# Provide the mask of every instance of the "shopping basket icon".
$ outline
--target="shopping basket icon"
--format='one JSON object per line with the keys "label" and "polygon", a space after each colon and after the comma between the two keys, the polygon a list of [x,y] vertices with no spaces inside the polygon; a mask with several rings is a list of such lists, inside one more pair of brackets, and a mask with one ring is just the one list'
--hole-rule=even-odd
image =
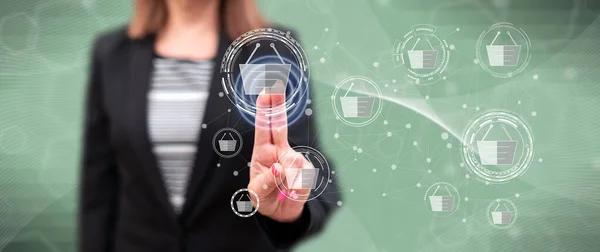
{"label": "shopping basket icon", "polygon": [[[349,97],[347,96],[350,91],[353,88],[354,84],[352,82],[349,88],[343,97],[340,97],[342,108],[344,118],[366,118],[371,117],[374,101],[374,97],[370,96],[360,97],[351,96]],[[365,88],[363,83],[363,88]]]}
{"label": "shopping basket icon", "polygon": [[498,211],[498,209],[500,205],[500,203],[499,202],[495,209],[491,214],[492,214],[492,220],[493,224],[498,225],[506,225],[511,223],[512,219],[512,212],[509,211],[508,207],[504,204],[502,204],[507,211]]}
{"label": "shopping basket icon", "polygon": [[413,50],[422,38],[418,38],[412,48],[408,52],[409,59],[410,65],[412,69],[431,69],[435,68],[437,60],[438,51],[433,49],[434,48],[428,39],[425,39],[431,48],[431,50]]}
{"label": "shopping basket icon", "polygon": [[447,191],[450,194],[446,196],[437,196],[436,194],[440,188],[439,184],[431,197],[430,195],[429,198],[432,212],[449,212],[453,211],[454,203],[454,198],[455,198],[450,191],[447,186],[444,186]]}
{"label": "shopping basket icon", "polygon": [[252,212],[253,204],[253,203],[247,194],[248,200],[243,200],[241,199],[245,196],[242,195],[238,201],[236,203],[238,212],[242,212],[246,213],[248,212]]}
{"label": "shopping basket icon", "polygon": [[273,43],[269,45],[275,52],[282,64],[249,64],[249,62],[260,46],[260,43],[256,43],[256,46],[245,64],[239,64],[243,85],[244,93],[247,95],[258,95],[261,91],[265,90],[265,93],[270,94],[285,94],[285,90],[289,77],[291,69],[291,64],[286,64]]}
{"label": "shopping basket icon", "polygon": [[493,127],[491,124],[484,136],[482,140],[477,141],[477,146],[482,166],[483,165],[512,165],[514,162],[514,158],[516,150],[517,141],[513,140],[503,124],[502,127],[504,131],[510,140],[490,141],[485,140],[485,139]]}
{"label": "shopping basket icon", "polygon": [[509,31],[505,33],[509,36],[513,43],[513,45],[494,45],[494,43],[500,34],[502,32],[498,31],[495,37],[492,42],[488,45],[486,47],[487,52],[490,66],[516,66],[518,63],[521,47],[521,45],[517,45],[516,41],[514,39],[511,35]]}
{"label": "shopping basket icon", "polygon": [[230,140],[226,140],[224,139],[227,133],[223,133],[223,135],[219,141],[218,142],[220,151],[225,152],[230,152],[235,151],[237,144],[237,140],[235,140],[231,134],[232,133],[228,133],[229,135],[232,139]]}
{"label": "shopping basket icon", "polygon": [[315,168],[285,168],[286,180],[288,189],[314,189],[316,186],[317,179],[319,172],[319,170]]}

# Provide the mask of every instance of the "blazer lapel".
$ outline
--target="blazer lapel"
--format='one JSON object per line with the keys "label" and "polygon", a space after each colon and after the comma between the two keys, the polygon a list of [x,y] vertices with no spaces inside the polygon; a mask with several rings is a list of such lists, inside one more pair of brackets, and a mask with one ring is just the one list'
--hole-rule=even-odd
{"label": "blazer lapel", "polygon": [[138,160],[142,163],[142,172],[146,176],[160,203],[161,207],[171,218],[175,219],[175,215],[173,209],[168,200],[167,190],[164,185],[161,173],[158,167],[156,158],[153,152],[148,127],[148,94],[150,86],[150,77],[153,72],[153,68],[154,36],[148,36],[146,39],[132,41],[132,55],[129,68],[130,76],[128,91],[130,105],[126,114],[130,120],[129,124],[134,130],[130,133],[135,135],[131,137],[134,146],[134,150],[138,156]]}
{"label": "blazer lapel", "polygon": [[211,78],[211,83],[210,92],[203,118],[203,124],[207,123],[207,129],[200,129],[200,136],[197,145],[197,151],[194,164],[188,184],[186,192],[186,199],[181,216],[189,215],[191,210],[195,209],[199,203],[202,197],[198,193],[201,184],[206,184],[202,182],[210,177],[214,169],[209,164],[216,159],[216,155],[212,146],[212,139],[216,131],[220,129],[218,125],[224,125],[219,120],[227,118],[222,116],[230,104],[228,99],[223,97],[219,97],[219,92],[223,91],[221,80],[220,68],[221,62],[230,43],[228,38],[223,29],[221,29],[218,53],[214,60],[214,67]]}

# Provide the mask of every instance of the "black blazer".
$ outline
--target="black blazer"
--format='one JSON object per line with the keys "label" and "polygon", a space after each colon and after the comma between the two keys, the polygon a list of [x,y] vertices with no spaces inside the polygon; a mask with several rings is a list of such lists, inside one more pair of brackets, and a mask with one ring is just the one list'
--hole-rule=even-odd
{"label": "black blazer", "polygon": [[[94,43],[87,102],[83,151],[79,221],[79,252],[112,252],[249,251],[287,251],[300,240],[321,230],[334,209],[339,198],[335,184],[330,184],[325,192],[315,200],[306,203],[305,210],[299,220],[293,223],[280,223],[258,214],[250,218],[237,217],[231,210],[229,200],[236,190],[247,187],[249,180],[249,169],[247,165],[251,158],[254,135],[254,127],[245,121],[226,97],[221,97],[217,94],[221,91],[219,65],[230,40],[222,33],[206,110],[203,120],[210,123],[206,129],[201,129],[196,158],[188,188],[185,203],[181,215],[175,214],[169,202],[148,133],[147,107],[150,76],[153,70],[154,36],[133,40],[126,35],[125,28],[100,35]],[[244,145],[240,155],[230,159],[220,159],[212,149],[212,136],[222,127],[234,127],[242,134]],[[290,143],[296,145],[319,146],[314,141],[317,137],[312,121],[304,117],[291,126],[289,132]],[[228,116],[221,116],[228,108],[233,110]],[[238,176],[232,176],[235,169],[240,171]]]}

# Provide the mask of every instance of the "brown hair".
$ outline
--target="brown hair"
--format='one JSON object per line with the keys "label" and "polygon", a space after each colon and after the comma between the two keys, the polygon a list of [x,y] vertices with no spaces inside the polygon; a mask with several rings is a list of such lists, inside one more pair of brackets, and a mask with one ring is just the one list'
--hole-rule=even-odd
{"label": "brown hair", "polygon": [[[227,35],[232,39],[234,39],[246,32],[255,29],[261,28],[266,26],[266,21],[259,12],[255,0],[220,0],[222,20],[225,22]],[[141,38],[149,34],[156,33],[162,29],[167,21],[168,15],[166,0],[135,0],[135,6],[134,15],[128,29],[128,35],[132,38]]]}

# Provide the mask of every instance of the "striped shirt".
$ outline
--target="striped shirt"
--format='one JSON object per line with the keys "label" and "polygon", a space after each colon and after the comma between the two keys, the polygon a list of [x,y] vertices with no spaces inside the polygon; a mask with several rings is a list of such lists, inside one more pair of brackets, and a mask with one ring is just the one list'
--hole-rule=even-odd
{"label": "striped shirt", "polygon": [[149,103],[148,108],[150,137],[153,144],[153,151],[157,159],[170,200],[175,212],[179,213],[185,201],[185,195],[189,176],[195,160],[196,146],[200,133],[200,129],[209,92],[214,64],[212,61],[194,61],[156,57],[153,59],[154,69],[151,84],[151,88],[148,94]]}

